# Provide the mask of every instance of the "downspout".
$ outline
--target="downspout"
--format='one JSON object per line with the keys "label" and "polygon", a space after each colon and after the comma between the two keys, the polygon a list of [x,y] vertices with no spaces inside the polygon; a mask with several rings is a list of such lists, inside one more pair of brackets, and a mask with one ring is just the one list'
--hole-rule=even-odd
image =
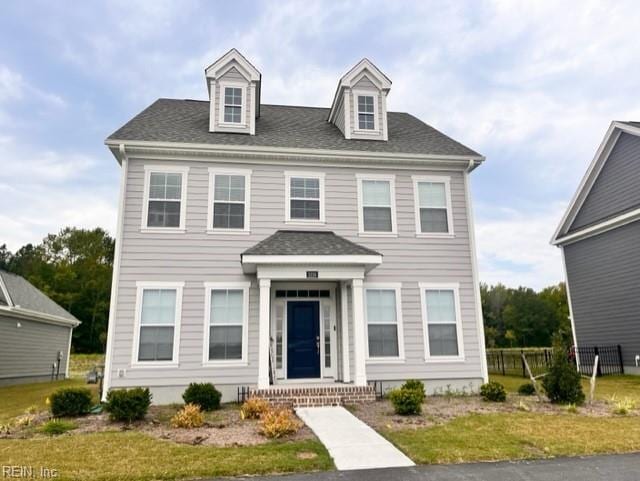
{"label": "downspout", "polygon": [[480,359],[483,382],[488,382],[488,369],[487,365],[483,315],[482,310],[480,287],[478,272],[475,233],[474,218],[472,201],[470,193],[469,176],[470,172],[476,168],[476,162],[472,159],[470,159],[467,167],[464,172],[465,195],[467,207],[467,219],[471,254],[472,274],[474,288],[475,304],[477,324],[478,340],[480,352]]}
{"label": "downspout", "polygon": [[117,301],[117,296],[119,284],[119,276],[122,241],[124,225],[124,208],[127,184],[128,158],[126,153],[124,144],[119,144],[119,150],[121,161],[121,174],[119,199],[116,232],[114,258],[114,262],[112,274],[112,282],[110,298],[110,302],[104,372],[103,383],[102,401],[106,401],[106,397],[111,383],[112,367],[112,354],[115,330]]}

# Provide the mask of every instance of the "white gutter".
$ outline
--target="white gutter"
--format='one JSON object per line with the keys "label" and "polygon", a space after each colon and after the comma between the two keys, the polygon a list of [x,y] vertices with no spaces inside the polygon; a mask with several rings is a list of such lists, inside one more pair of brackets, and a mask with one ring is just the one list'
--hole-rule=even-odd
{"label": "white gutter", "polygon": [[640,219],[640,209],[636,209],[634,210],[597,224],[580,230],[552,241],[552,245],[562,245],[581,240],[603,233],[608,231],[628,224]]}
{"label": "white gutter", "polygon": [[68,319],[59,316],[47,314],[13,305],[11,306],[0,306],[0,313],[9,316],[22,319],[29,320],[70,327],[77,327],[81,321]]}

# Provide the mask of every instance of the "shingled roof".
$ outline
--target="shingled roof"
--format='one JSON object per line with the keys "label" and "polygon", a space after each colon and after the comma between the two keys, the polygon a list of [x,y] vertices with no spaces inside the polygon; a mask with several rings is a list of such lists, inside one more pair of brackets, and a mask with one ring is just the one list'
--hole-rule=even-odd
{"label": "shingled roof", "polygon": [[344,255],[367,255],[380,256],[381,254],[373,250],[343,238],[330,231],[303,231],[279,230],[246,251],[241,255],[291,255],[320,256],[325,255],[329,256]]}
{"label": "shingled roof", "polygon": [[209,131],[209,101],[159,99],[108,137],[107,141],[145,141],[287,148],[355,151],[430,155],[482,157],[481,155],[407,113],[388,112],[388,141],[379,141],[346,139],[336,126],[327,121],[329,109],[325,108],[272,105],[261,105],[260,116],[256,121],[256,135],[245,135]]}

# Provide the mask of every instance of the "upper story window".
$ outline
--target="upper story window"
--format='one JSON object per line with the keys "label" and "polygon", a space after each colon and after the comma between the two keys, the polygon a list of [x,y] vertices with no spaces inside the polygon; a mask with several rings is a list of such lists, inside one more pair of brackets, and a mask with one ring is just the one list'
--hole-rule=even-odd
{"label": "upper story window", "polygon": [[441,176],[429,176],[427,177],[414,177],[414,191],[416,206],[416,231],[419,234],[432,235],[453,235],[452,215],[450,189],[450,181],[449,177]]}
{"label": "upper story window", "polygon": [[235,123],[242,124],[243,99],[243,89],[239,87],[224,87],[224,123]]}
{"label": "upper story window", "polygon": [[250,171],[242,170],[227,170],[210,168],[210,187],[209,216],[208,231],[249,232],[249,205]]}
{"label": "upper story window", "polygon": [[390,358],[399,359],[403,358],[402,322],[400,304],[400,297],[401,287],[393,285],[365,285],[367,335],[368,339],[368,359]]}
{"label": "upper story window", "polygon": [[179,230],[184,229],[184,220],[186,208],[186,194],[188,167],[154,166],[145,166],[145,181],[143,217],[142,224],[142,229]]}
{"label": "upper story window", "polygon": [[425,339],[425,352],[427,358],[443,359],[452,358],[458,359],[463,357],[461,320],[460,316],[458,286],[457,284],[445,285],[439,285],[424,283],[420,283]]}
{"label": "upper story window", "polygon": [[375,130],[375,123],[374,104],[375,106],[374,96],[368,95],[357,95],[358,130]]}
{"label": "upper story window", "polygon": [[361,234],[380,235],[396,235],[395,200],[394,176],[380,175],[362,175],[358,177],[358,198],[359,230]]}
{"label": "upper story window", "polygon": [[285,179],[286,183],[285,187],[287,195],[286,204],[286,222],[297,222],[309,223],[318,222],[324,222],[324,174],[318,173],[290,172],[285,172]]}

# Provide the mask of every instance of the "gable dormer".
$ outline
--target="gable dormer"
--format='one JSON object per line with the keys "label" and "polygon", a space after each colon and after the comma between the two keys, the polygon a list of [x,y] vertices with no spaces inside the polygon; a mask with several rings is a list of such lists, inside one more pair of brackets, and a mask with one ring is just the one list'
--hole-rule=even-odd
{"label": "gable dormer", "polygon": [[388,140],[386,99],[392,83],[387,76],[383,73],[371,62],[365,57],[340,79],[330,112],[328,120],[338,127],[347,139]]}
{"label": "gable dormer", "polygon": [[210,111],[209,128],[210,132],[228,132],[255,135],[255,122],[260,113],[260,97],[261,73],[239,52],[234,48],[204,70],[205,72],[210,102]]}

